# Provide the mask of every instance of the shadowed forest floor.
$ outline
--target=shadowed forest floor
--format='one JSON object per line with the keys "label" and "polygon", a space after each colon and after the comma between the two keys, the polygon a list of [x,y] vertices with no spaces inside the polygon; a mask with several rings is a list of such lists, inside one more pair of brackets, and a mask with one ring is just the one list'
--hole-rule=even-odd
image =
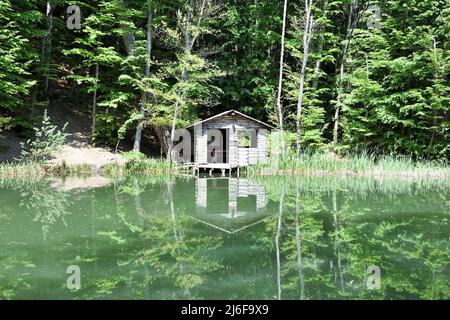
{"label": "shadowed forest floor", "polygon": [[[90,143],[91,139],[91,120],[90,116],[62,103],[54,102],[47,111],[54,124],[61,128],[67,123],[66,132],[70,134],[65,145],[54,157],[50,162],[57,164],[64,162],[69,165],[86,164],[99,168],[109,163],[122,163],[122,157],[118,154],[116,155],[107,148],[95,147]],[[0,162],[13,162],[20,157],[21,147],[19,142],[25,142],[28,138],[21,137],[16,131],[8,131],[1,134],[0,143]]]}

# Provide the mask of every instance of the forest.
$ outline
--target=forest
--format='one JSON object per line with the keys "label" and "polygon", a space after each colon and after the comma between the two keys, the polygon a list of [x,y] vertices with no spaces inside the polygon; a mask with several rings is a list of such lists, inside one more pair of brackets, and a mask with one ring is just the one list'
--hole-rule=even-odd
{"label": "forest", "polygon": [[[450,0],[0,0],[0,300],[90,300],[97,299],[200,300],[445,300],[450,299],[450,227]],[[202,140],[202,156],[210,156],[209,127],[194,124],[222,113],[216,131],[225,133],[224,144],[233,142],[233,158],[246,158],[247,163],[204,161],[194,157],[177,164],[171,152],[187,138],[174,139],[177,129],[194,128],[196,142]],[[252,130],[241,146],[238,133]],[[232,149],[222,148],[229,161]],[[163,305],[165,313],[178,310]]]}
{"label": "forest", "polygon": [[416,159],[448,161],[450,153],[450,2],[446,0],[277,0],[84,0],[78,1],[0,0],[0,144],[6,131],[30,138],[44,111],[64,107],[77,111],[80,119],[90,119],[90,144],[114,149],[124,144],[135,151],[146,150],[153,144],[162,156],[169,150],[174,129],[188,126],[200,119],[233,109],[274,125],[281,133],[281,147],[284,153],[290,150],[330,151],[343,156],[363,152],[379,155],[403,155]]}

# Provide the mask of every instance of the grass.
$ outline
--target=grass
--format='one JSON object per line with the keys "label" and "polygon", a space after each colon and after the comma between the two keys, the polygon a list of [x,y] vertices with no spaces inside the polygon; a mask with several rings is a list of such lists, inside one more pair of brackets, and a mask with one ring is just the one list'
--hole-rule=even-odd
{"label": "grass", "polygon": [[397,197],[402,194],[413,194],[426,192],[436,192],[448,194],[450,187],[449,181],[445,179],[416,178],[412,179],[400,179],[396,177],[339,176],[333,175],[317,178],[313,176],[255,176],[253,179],[262,185],[264,185],[269,196],[273,199],[279,198],[281,193],[291,194],[295,194],[297,189],[304,195],[317,195],[321,193],[338,192],[348,192],[353,194],[358,197],[364,198],[379,193],[388,194]]}
{"label": "grass", "polygon": [[436,178],[450,178],[450,168],[447,162],[441,161],[414,161],[410,158],[405,156],[376,156],[368,153],[364,153],[353,155],[343,158],[331,153],[313,153],[307,152],[302,154],[298,161],[292,157],[284,160],[269,159],[267,162],[248,167],[247,172],[250,176],[263,175],[291,175],[314,176],[342,175],[367,176],[415,177]]}
{"label": "grass", "polygon": [[173,173],[174,167],[171,162],[166,160],[160,159],[152,159],[148,158],[143,154],[139,152],[130,151],[122,154],[125,161],[125,165],[114,164],[110,164],[105,166],[102,171],[104,175],[111,176],[118,176],[141,175],[169,175]]}
{"label": "grass", "polygon": [[45,171],[41,164],[33,163],[7,163],[3,164],[0,164],[0,177],[22,177],[26,176],[33,177],[45,176]]}
{"label": "grass", "polygon": [[[400,156],[377,156],[367,153],[363,153],[346,157],[340,157],[332,153],[320,153],[304,152],[298,161],[292,157],[285,160],[270,159],[266,162],[257,164],[247,168],[246,172],[249,177],[262,176],[274,176],[278,175],[289,176],[358,176],[391,177],[432,178],[450,178],[450,169],[448,162],[426,161],[413,161],[410,157]],[[174,166],[171,162],[164,159],[150,159],[139,153],[129,152],[124,154],[125,164],[108,164],[100,170],[102,175],[113,177],[127,176],[172,175],[187,173],[188,167]],[[43,163],[11,163],[9,164],[0,164],[0,177],[28,177],[90,175],[98,172],[88,165],[68,165],[64,163],[55,166]]]}
{"label": "grass", "polygon": [[31,162],[24,163],[20,162],[12,163],[0,164],[0,177],[33,177],[56,176],[84,176],[92,174],[93,168],[89,165],[85,164],[73,165],[68,165],[64,163],[57,165],[50,165],[45,163]]}
{"label": "grass", "polygon": [[175,173],[175,168],[170,161],[165,160],[149,159],[144,159],[140,160],[127,161],[125,165],[113,164],[109,164],[105,166],[102,170],[102,174],[109,176],[117,176],[140,175],[170,175]]}
{"label": "grass", "polygon": [[0,177],[4,178],[15,177],[35,177],[58,176],[62,177],[67,176],[84,176],[91,175],[95,173],[99,173],[105,176],[113,177],[139,175],[169,175],[183,173],[184,169],[173,166],[171,162],[166,160],[147,159],[127,161],[124,165],[114,164],[109,164],[105,166],[98,172],[90,165],[86,164],[68,165],[64,163],[57,165],[52,165],[44,163],[14,163],[0,164]]}

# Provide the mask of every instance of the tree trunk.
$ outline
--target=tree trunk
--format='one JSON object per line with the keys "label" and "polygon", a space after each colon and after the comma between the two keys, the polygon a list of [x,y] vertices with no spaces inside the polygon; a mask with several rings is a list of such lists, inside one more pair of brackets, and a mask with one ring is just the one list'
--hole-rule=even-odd
{"label": "tree trunk", "polygon": [[282,158],[285,159],[286,155],[286,150],[284,136],[283,113],[281,102],[282,89],[283,77],[284,61],[285,39],[286,24],[287,12],[288,0],[284,0],[283,19],[282,27],[281,48],[280,60],[279,75],[278,90],[277,99],[277,104],[278,118],[280,130],[280,143],[282,154]]}
{"label": "tree trunk", "polygon": [[303,105],[304,87],[307,63],[308,63],[310,42],[313,36],[314,20],[312,13],[312,0],[305,0],[305,23],[303,39],[303,57],[301,71],[300,76],[299,95],[297,105],[296,130],[297,129],[296,145],[297,149],[297,161],[299,160],[301,149],[301,118]]}
{"label": "tree trunk", "polygon": [[[148,92],[144,91],[142,94],[140,110],[140,117],[136,128],[136,132],[133,150],[139,153],[141,144],[142,137],[142,133],[144,125],[145,117],[146,113],[145,109],[145,105],[148,100]],[[148,7],[147,36],[147,55],[145,72],[145,76],[147,79],[150,75],[151,60],[152,46],[152,36],[153,34],[152,29],[153,13],[149,3]]]}
{"label": "tree trunk", "polygon": [[166,126],[155,126],[154,129],[159,141],[160,141],[160,155],[162,159],[163,155],[168,153],[170,136],[170,127]]}
{"label": "tree trunk", "polygon": [[[322,61],[320,57],[318,60],[317,58],[316,64],[314,70],[314,78],[312,86],[314,90],[317,90],[319,86],[319,79],[318,79]],[[320,28],[320,40],[318,48],[317,52],[322,53],[324,46],[324,38],[323,34],[325,31],[325,27],[322,25]],[[327,15],[328,1],[328,0],[325,0],[324,4],[323,5],[323,13],[325,19]]]}
{"label": "tree trunk", "polygon": [[[338,141],[340,109],[341,109],[343,90],[343,83],[346,59],[350,47],[350,43],[355,28],[361,17],[363,12],[366,11],[370,3],[371,2],[366,3],[365,7],[357,11],[357,0],[352,0],[350,3],[349,13],[348,15],[346,35],[344,46],[341,57],[339,72],[338,83],[337,87],[338,95],[336,101],[333,131],[333,144],[337,145]],[[354,19],[352,18],[354,15]]]}
{"label": "tree trunk", "polygon": [[95,87],[93,97],[92,116],[92,138],[94,137],[96,129],[96,113],[97,99],[97,95],[99,76],[99,65],[100,64],[96,63],[95,68]]}
{"label": "tree trunk", "polygon": [[[203,0],[201,5],[198,19],[196,28],[192,37],[191,34],[190,27],[193,19],[194,11],[194,0],[190,0],[183,32],[184,34],[184,50],[185,58],[187,58],[191,52],[194,46],[196,40],[199,35],[200,31],[200,25],[203,19],[205,9],[206,5],[206,0]],[[171,153],[173,148],[173,141],[175,136],[176,124],[178,120],[180,106],[183,102],[185,95],[184,89],[180,89],[177,93],[177,99],[175,103],[169,144],[167,155],[167,160],[173,161]],[[186,82],[188,79],[188,70],[183,66],[181,77],[181,82]]]}
{"label": "tree trunk", "polygon": [[[366,76],[367,82],[371,81],[370,80],[370,76],[369,71],[370,73],[369,66],[369,62],[367,52],[365,55],[366,71],[367,78]],[[365,101],[364,106],[365,112],[365,116],[366,124],[369,116],[369,107],[367,103],[368,98],[369,97],[365,96]],[[365,134],[363,139],[365,147],[367,144],[367,138]]]}
{"label": "tree trunk", "polygon": [[44,92],[46,95],[47,101],[49,101],[49,97],[48,93],[49,87],[50,69],[51,55],[51,34],[53,26],[53,8],[50,1],[47,1],[46,18],[47,27],[47,31],[46,35],[42,38],[41,59],[41,63],[45,65],[44,84]]}
{"label": "tree trunk", "polygon": [[[436,40],[433,36],[433,49],[435,64],[435,68],[434,77],[437,81],[439,77],[438,72],[439,64],[437,50],[437,45]],[[435,128],[438,124],[438,121],[436,112],[433,108],[432,112],[433,120],[433,130],[429,143],[428,148],[430,148],[433,146],[436,134],[436,132]]]}
{"label": "tree trunk", "polygon": [[333,144],[337,146],[338,140],[339,120],[340,110],[342,99],[343,83],[345,63],[348,47],[349,49],[349,44],[351,32],[352,20],[352,16],[354,8],[354,0],[352,0],[350,4],[349,12],[348,16],[347,25],[346,35],[344,47],[342,53],[339,69],[338,85],[337,88],[338,94],[336,102],[335,110],[335,114],[333,119],[334,123],[333,128]]}

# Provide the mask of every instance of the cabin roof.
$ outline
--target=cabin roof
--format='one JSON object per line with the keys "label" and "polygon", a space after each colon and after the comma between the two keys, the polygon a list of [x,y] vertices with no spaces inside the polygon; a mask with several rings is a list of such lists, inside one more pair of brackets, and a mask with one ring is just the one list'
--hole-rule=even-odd
{"label": "cabin roof", "polygon": [[229,110],[211,117],[195,123],[192,125],[187,128],[189,128],[215,119],[228,114],[233,113],[237,115],[241,116],[257,123],[269,129],[274,129],[274,127],[268,124],[256,119],[242,113],[238,111],[234,110]]}

